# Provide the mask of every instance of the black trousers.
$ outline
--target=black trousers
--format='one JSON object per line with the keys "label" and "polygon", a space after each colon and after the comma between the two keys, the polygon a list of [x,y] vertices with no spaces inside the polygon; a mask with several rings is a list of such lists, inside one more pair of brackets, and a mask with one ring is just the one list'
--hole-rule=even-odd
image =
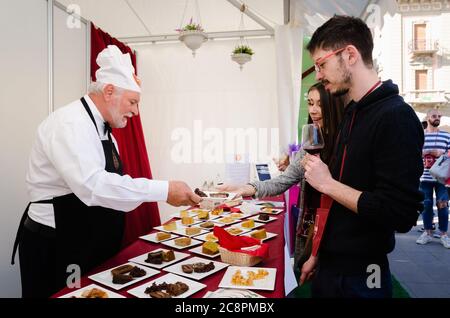
{"label": "black trousers", "polygon": [[47,298],[49,297],[64,287],[64,282],[57,278],[57,268],[56,239],[45,237],[38,233],[32,232],[24,226],[19,247],[19,252],[22,292],[22,298]]}
{"label": "black trousers", "polygon": [[380,282],[379,288],[369,288],[367,283],[368,275],[367,273],[355,274],[342,274],[328,268],[324,268],[319,266],[318,270],[314,277],[311,288],[312,298],[392,298],[392,282],[389,267],[381,269]]}

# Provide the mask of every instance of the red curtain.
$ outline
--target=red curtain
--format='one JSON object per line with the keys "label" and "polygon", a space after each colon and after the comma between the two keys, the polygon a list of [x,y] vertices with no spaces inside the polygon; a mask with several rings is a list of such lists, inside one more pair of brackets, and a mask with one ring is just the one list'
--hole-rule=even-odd
{"label": "red curtain", "polygon": [[[134,178],[143,177],[151,179],[152,176],[146,148],[140,115],[130,118],[126,127],[122,129],[113,129],[113,134],[117,141],[119,146],[120,157],[123,162],[124,172]],[[161,224],[158,207],[156,203],[144,203],[135,210],[126,214],[126,223],[125,234],[123,244],[125,246],[136,240],[140,235],[147,234],[153,227]],[[95,73],[98,68],[96,60],[98,54],[109,45],[115,45],[124,53],[129,53],[132,59],[133,64],[137,74],[136,54],[126,45],[95,26],[91,23],[91,77],[94,82],[96,80]]]}

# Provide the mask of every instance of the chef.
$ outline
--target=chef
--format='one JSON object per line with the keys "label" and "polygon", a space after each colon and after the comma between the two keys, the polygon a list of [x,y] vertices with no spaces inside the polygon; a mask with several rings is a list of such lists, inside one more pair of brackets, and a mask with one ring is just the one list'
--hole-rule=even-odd
{"label": "chef", "polygon": [[143,178],[132,178],[128,175],[124,175],[116,141],[111,134],[111,128],[124,128],[131,117],[138,115],[141,89],[139,80],[135,74],[129,54],[124,54],[115,46],[109,46],[98,55],[96,62],[100,67],[96,73],[97,82],[92,83],[87,95],[54,112],[40,124],[31,152],[26,180],[30,201],[22,217],[15,242],[12,263],[18,245],[23,297],[48,297],[65,286],[72,268],[80,268],[83,274],[102,263],[120,250],[124,227],[125,212],[131,211],[144,202],[165,201],[174,206],[195,205],[201,200],[183,181],[160,181]]}

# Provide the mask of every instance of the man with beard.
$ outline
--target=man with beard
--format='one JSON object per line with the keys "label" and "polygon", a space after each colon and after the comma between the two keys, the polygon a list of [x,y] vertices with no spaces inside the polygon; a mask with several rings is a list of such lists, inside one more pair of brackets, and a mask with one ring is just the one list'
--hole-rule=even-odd
{"label": "man with beard", "polygon": [[15,242],[12,263],[18,244],[23,298],[46,298],[66,286],[66,281],[75,271],[83,275],[120,251],[124,229],[125,212],[131,211],[144,202],[165,201],[174,206],[197,204],[201,199],[184,182],[151,180],[144,178],[133,178],[124,174],[116,142],[111,133],[111,128],[124,128],[131,117],[138,115],[141,89],[128,53],[123,55],[117,46],[110,45],[99,54],[96,61],[100,68],[96,72],[97,82],[91,84],[88,94],[53,113],[41,123],[31,152],[26,180],[30,201],[22,217]]}
{"label": "man with beard", "polygon": [[312,297],[392,297],[392,285],[387,254],[393,250],[395,243],[394,232],[407,232],[415,225],[422,206],[423,195],[419,190],[419,181],[423,168],[421,155],[424,137],[422,125],[413,110],[399,95],[398,87],[390,80],[383,82],[379,80],[372,58],[373,43],[372,34],[367,26],[361,19],[345,16],[334,16],[315,31],[307,48],[315,62],[316,79],[322,82],[327,90],[336,95],[347,93],[351,101],[346,107],[344,118],[339,130],[333,157],[328,167],[316,156],[308,154],[304,163],[306,181],[313,187],[333,200],[317,258],[309,260],[302,268],[302,279],[313,276]]}
{"label": "man with beard", "polygon": [[424,194],[425,198],[424,203],[424,208],[422,215],[424,226],[424,231],[420,237],[415,242],[422,245],[429,243],[433,240],[433,192],[434,190],[436,197],[436,204],[438,215],[440,235],[436,233],[442,245],[446,248],[450,248],[450,240],[447,235],[448,225],[448,201],[449,199],[447,190],[445,186],[437,181],[429,172],[436,159],[449,150],[450,146],[450,134],[444,131],[439,130],[441,114],[437,109],[432,109],[427,112],[427,119],[428,125],[425,131],[425,141],[423,149],[423,155],[424,171],[420,181],[420,189]]}

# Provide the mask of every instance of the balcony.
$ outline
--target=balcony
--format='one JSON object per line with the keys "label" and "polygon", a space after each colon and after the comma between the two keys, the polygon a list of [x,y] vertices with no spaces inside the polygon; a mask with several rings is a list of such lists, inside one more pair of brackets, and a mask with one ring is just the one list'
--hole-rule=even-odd
{"label": "balcony", "polygon": [[414,55],[419,55],[428,54],[432,55],[438,52],[439,48],[439,41],[437,40],[425,39],[415,39],[410,41],[408,46],[409,48],[409,52]]}
{"label": "balcony", "polygon": [[426,106],[431,106],[444,105],[449,102],[448,97],[446,99],[446,94],[445,90],[414,90],[412,91],[408,91],[402,94],[405,101],[412,106],[417,106],[421,105]]}

